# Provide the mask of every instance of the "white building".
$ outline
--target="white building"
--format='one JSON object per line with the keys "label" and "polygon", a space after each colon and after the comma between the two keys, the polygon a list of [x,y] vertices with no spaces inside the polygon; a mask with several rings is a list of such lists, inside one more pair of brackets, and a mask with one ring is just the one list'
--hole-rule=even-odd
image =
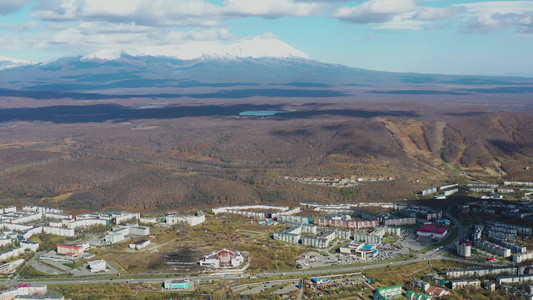
{"label": "white building", "polygon": [[114,213],[112,216],[112,220],[113,220],[115,224],[120,224],[120,223],[134,219],[138,220],[139,218],[140,220],[140,213],[129,212],[123,211],[124,212]]}
{"label": "white building", "polygon": [[18,211],[17,210],[16,206],[11,206],[13,207],[4,208],[3,211],[4,214],[10,213],[14,213]]}
{"label": "white building", "polygon": [[134,226],[129,228],[129,234],[132,235],[142,236],[146,236],[150,234],[150,229],[149,227],[141,226]]}
{"label": "white building", "polygon": [[28,211],[46,213],[59,213],[61,214],[65,212],[61,209],[58,209],[47,207],[34,206],[30,205],[25,205],[27,206],[23,206],[22,209],[24,211]]}
{"label": "white building", "polygon": [[22,215],[20,216],[12,220],[11,219],[11,223],[21,223],[21,224],[33,222],[41,219],[42,217],[42,213],[40,212],[32,214],[29,213],[24,215]]}
{"label": "white building", "polygon": [[28,229],[22,232],[22,235],[26,241],[27,240],[30,239],[33,235],[42,233],[43,232],[43,228],[41,226],[37,226],[30,229]]}
{"label": "white building", "polygon": [[47,234],[51,234],[55,235],[71,237],[75,236],[75,233],[74,229],[65,228],[61,227],[43,227],[43,233]]}
{"label": "white building", "polygon": [[44,217],[50,219],[57,219],[61,220],[66,219],[72,219],[72,215],[61,213],[56,213],[46,212],[45,214],[44,212]]}
{"label": "white building", "polygon": [[109,220],[99,219],[76,219],[75,221],[73,220],[64,220],[62,221],[63,225],[67,226],[68,228],[75,229],[79,227],[91,226],[96,225],[102,225],[106,226],[109,225]]}
{"label": "white building", "polygon": [[49,226],[52,227],[62,227],[63,225],[63,223],[61,222],[55,222],[51,221],[50,223],[49,221]]}
{"label": "white building", "polygon": [[114,231],[110,232],[106,235],[105,236],[105,242],[110,244],[114,244],[125,240],[125,235],[126,235],[124,230],[119,230],[121,231]]}
{"label": "white building", "polygon": [[21,224],[7,223],[0,223],[0,228],[2,229],[6,229],[14,231],[24,231],[33,228],[32,226],[28,225]]}
{"label": "white building", "polygon": [[12,240],[10,239],[0,239],[0,247],[2,247],[8,245],[12,243]]}
{"label": "white building", "polygon": [[206,257],[200,261],[200,265],[202,266],[218,268],[223,267],[237,267],[244,262],[244,259],[240,252],[235,252],[225,249],[218,252],[214,252]]}
{"label": "white building", "polygon": [[156,224],[158,222],[156,218],[155,217],[151,218],[147,217],[143,218],[141,217],[139,220],[140,223],[147,224]]}
{"label": "white building", "polygon": [[471,257],[471,253],[472,243],[467,241],[459,241],[457,245],[457,251],[458,255],[463,257],[467,258]]}
{"label": "white building", "polygon": [[17,257],[25,253],[26,248],[27,249],[31,251],[37,251],[39,245],[38,243],[21,241],[20,246],[2,253],[0,253],[0,261],[5,261],[13,257]]}
{"label": "white building", "polygon": [[203,211],[199,210],[194,216],[179,216],[174,214],[165,216],[165,222],[170,225],[173,225],[182,222],[186,223],[190,226],[195,226],[205,222],[205,214]]}
{"label": "white building", "polygon": [[91,272],[97,272],[104,271],[106,268],[106,261],[104,260],[99,260],[95,261],[90,261],[88,262],[88,266]]}
{"label": "white building", "polygon": [[526,260],[528,260],[533,259],[533,252],[528,252],[524,253],[518,253],[513,255],[513,262],[518,263],[520,263]]}
{"label": "white building", "polygon": [[150,244],[150,240],[142,240],[137,242],[136,242],[129,245],[129,248],[137,250],[142,249],[146,247]]}

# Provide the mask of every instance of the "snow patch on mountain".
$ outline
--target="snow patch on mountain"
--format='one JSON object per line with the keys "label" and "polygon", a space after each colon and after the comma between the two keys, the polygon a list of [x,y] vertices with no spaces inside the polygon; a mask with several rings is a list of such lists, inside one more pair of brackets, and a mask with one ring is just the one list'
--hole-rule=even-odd
{"label": "snow patch on mountain", "polygon": [[3,56],[0,55],[0,69],[3,69],[25,65],[35,64],[36,62],[18,59],[9,57]]}
{"label": "snow patch on mountain", "polygon": [[209,41],[187,43],[172,45],[142,47],[137,50],[127,49],[106,49],[84,56],[84,60],[94,59],[109,60],[119,59],[124,52],[133,56],[165,56],[183,60],[204,59],[224,59],[247,58],[263,58],[267,57],[274,58],[278,58],[303,59],[312,60],[312,58],[303,52],[296,49],[277,38],[261,36],[258,36],[244,39],[235,44],[224,45]]}

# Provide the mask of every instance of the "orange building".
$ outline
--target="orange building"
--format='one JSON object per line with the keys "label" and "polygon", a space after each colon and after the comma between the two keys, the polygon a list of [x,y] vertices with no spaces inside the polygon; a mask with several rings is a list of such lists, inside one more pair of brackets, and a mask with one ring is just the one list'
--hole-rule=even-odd
{"label": "orange building", "polygon": [[58,244],[57,247],[57,252],[58,254],[62,254],[70,256],[74,256],[83,254],[85,249],[82,245],[76,244]]}

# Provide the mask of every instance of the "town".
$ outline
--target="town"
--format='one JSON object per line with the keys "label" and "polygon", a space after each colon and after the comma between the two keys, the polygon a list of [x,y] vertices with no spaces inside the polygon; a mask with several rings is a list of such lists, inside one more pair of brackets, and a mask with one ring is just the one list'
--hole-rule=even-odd
{"label": "town", "polygon": [[[0,293],[0,299],[27,299],[33,295],[50,299],[65,299],[57,288],[62,282],[72,284],[99,284],[106,282],[149,285],[146,292],[161,293],[193,294],[201,297],[215,295],[214,282],[225,282],[224,297],[228,299],[253,296],[275,296],[291,298],[339,297],[349,295],[363,299],[393,299],[401,296],[410,299],[435,299],[477,290],[494,293],[503,293],[532,299],[533,266],[532,235],[533,205],[530,201],[504,201],[502,194],[521,193],[525,200],[529,196],[533,182],[504,182],[500,184],[477,183],[452,184],[420,191],[419,195],[430,201],[439,201],[455,194],[475,193],[476,199],[442,209],[436,206],[397,202],[302,203],[298,206],[257,205],[216,207],[209,210],[169,211],[163,214],[144,215],[138,212],[120,211],[93,212],[73,215],[60,209],[30,205],[4,207],[0,212],[0,245],[2,249],[0,269],[8,289]],[[384,268],[403,273],[411,266],[417,266],[420,271],[394,281],[376,273]],[[181,251],[183,244],[196,235],[204,235],[204,247],[197,246],[195,250]],[[261,256],[277,255],[276,264],[260,264]],[[156,255],[158,262],[145,268],[138,261]],[[292,253],[292,257],[279,257],[281,252]]]}

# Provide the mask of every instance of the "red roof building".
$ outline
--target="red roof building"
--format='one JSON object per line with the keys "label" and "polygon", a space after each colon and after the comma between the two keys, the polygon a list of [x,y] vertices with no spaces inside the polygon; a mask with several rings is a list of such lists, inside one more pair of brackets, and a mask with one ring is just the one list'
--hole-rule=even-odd
{"label": "red roof building", "polygon": [[440,239],[444,238],[447,234],[449,229],[446,227],[439,227],[435,225],[429,224],[425,225],[424,225],[417,230],[417,235],[418,235],[422,237],[429,237],[433,239]]}
{"label": "red roof building", "polygon": [[451,292],[442,288],[438,287],[431,286],[425,291],[428,295],[433,296],[438,298],[446,295],[450,295],[451,293]]}

